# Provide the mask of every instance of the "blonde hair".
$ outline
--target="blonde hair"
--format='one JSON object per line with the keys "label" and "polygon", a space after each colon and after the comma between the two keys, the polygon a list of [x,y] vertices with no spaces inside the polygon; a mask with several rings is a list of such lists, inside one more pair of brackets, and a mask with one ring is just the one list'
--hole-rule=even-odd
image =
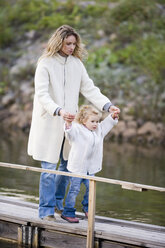
{"label": "blonde hair", "polygon": [[75,121],[79,123],[79,124],[83,124],[85,120],[86,121],[89,117],[89,116],[93,115],[97,115],[99,118],[100,119],[102,115],[96,108],[90,105],[82,105],[80,108],[80,109],[75,118]]}
{"label": "blonde hair", "polygon": [[50,38],[45,49],[43,53],[39,59],[39,62],[42,58],[49,57],[50,57],[54,55],[58,52],[59,52],[62,47],[63,42],[65,38],[72,35],[75,36],[76,40],[76,46],[74,50],[73,55],[81,60],[85,57],[87,56],[87,52],[83,45],[81,41],[81,37],[80,36],[71,26],[67,25],[63,25],[56,30]]}

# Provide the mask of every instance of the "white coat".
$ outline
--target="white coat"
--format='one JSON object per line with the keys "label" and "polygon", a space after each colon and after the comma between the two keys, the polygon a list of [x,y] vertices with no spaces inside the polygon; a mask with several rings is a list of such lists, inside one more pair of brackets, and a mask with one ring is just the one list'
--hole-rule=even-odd
{"label": "white coat", "polygon": [[[93,82],[89,77],[83,64],[79,59],[73,56],[63,57],[58,54],[54,56],[45,58],[40,61],[37,67],[35,75],[35,91],[33,107],[32,120],[29,137],[28,146],[28,154],[32,156],[36,160],[49,162],[52,163],[58,163],[60,152],[64,136],[64,132],[63,128],[64,122],[63,118],[59,116],[54,116],[55,110],[59,107],[74,114],[77,112],[78,108],[79,93],[81,92],[85,97],[99,109],[102,110],[104,105],[109,102],[108,98],[104,96],[96,86],[94,86]],[[65,141],[63,156],[65,160],[67,160],[70,147]]]}
{"label": "white coat", "polygon": [[67,168],[70,172],[84,174],[94,174],[98,172],[102,169],[103,146],[103,140],[105,136],[113,127],[113,126],[117,124],[118,120],[114,120],[111,116],[112,115],[108,115],[102,122],[98,124],[98,129],[97,127],[96,131],[91,131],[84,126],[84,125],[76,123],[73,123],[70,129],[66,129],[64,124],[64,127],[66,135],[66,136],[69,141],[71,145],[71,149],[69,155],[68,161]]}

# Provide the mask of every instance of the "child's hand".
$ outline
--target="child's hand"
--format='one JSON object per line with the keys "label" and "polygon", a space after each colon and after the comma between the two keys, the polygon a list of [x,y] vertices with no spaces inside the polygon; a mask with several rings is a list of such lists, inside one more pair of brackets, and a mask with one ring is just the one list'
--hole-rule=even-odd
{"label": "child's hand", "polygon": [[72,125],[72,121],[65,121],[65,125],[66,129],[70,129]]}
{"label": "child's hand", "polygon": [[115,119],[119,119],[119,115],[118,111],[115,111],[111,113],[112,118]]}

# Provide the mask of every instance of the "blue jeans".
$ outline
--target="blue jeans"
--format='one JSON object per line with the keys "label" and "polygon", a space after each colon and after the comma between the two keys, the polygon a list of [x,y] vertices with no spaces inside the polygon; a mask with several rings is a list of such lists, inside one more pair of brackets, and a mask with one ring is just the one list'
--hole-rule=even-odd
{"label": "blue jeans", "polygon": [[[39,194],[39,217],[42,218],[49,215],[54,215],[54,209],[56,204],[55,193],[55,179],[56,175],[54,174],[45,173],[41,173],[40,179]],[[54,164],[46,162],[41,162],[41,164],[42,168],[47,169],[56,170],[56,164]]]}
{"label": "blue jeans", "polygon": [[64,216],[71,217],[75,217],[75,213],[76,209],[75,208],[76,198],[80,190],[81,183],[85,183],[84,184],[86,188],[86,191],[84,195],[83,202],[82,200],[83,210],[86,212],[88,212],[88,205],[89,187],[89,180],[87,179],[78,178],[72,177],[70,180],[70,187],[67,196],[65,200],[65,205],[64,210],[62,214]]}
{"label": "blue jeans", "polygon": [[[66,190],[69,182],[69,178],[68,176],[56,175],[55,184],[56,189],[55,192],[56,202],[56,206],[58,210],[62,210],[64,209],[63,206],[63,202],[65,195]],[[60,164],[58,169],[59,171],[63,171],[68,172],[67,167],[67,161],[63,159],[62,152],[61,150],[60,159]]]}
{"label": "blue jeans", "polygon": [[[54,215],[54,213],[55,205],[59,210],[63,210],[63,201],[65,194],[66,189],[69,182],[69,177],[52,174],[46,173],[41,173],[40,179],[39,196],[39,217],[42,218],[49,215]],[[63,149],[63,145],[62,147],[60,157],[60,161],[59,170],[64,171],[68,171],[66,167],[67,167],[67,161],[64,160],[62,155]],[[48,162],[41,162],[41,164],[42,168],[56,170],[57,164],[53,164]]]}

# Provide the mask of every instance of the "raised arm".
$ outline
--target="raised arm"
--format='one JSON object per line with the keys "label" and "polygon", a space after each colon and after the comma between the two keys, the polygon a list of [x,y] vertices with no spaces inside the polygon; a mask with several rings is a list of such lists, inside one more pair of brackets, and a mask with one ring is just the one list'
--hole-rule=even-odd
{"label": "raised arm", "polygon": [[64,129],[66,137],[69,141],[74,141],[78,135],[79,132],[77,127],[76,124],[71,122],[65,121],[64,125]]}
{"label": "raised arm", "polygon": [[113,119],[111,114],[109,114],[100,124],[100,125],[102,132],[103,137],[105,137],[108,133],[118,122],[118,118]]}

